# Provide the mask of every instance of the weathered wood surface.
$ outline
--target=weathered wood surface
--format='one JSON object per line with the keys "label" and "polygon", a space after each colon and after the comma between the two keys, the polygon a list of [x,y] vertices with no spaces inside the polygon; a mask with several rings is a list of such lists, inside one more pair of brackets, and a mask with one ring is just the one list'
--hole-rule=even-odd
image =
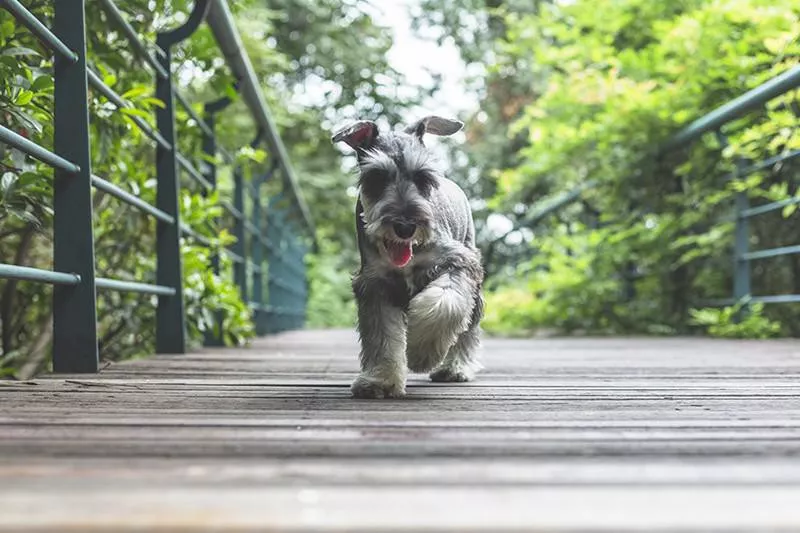
{"label": "weathered wood surface", "polygon": [[659,530],[800,531],[800,342],[740,342],[691,339],[593,339],[487,340],[485,354],[487,369],[475,384],[434,385],[419,377],[413,379],[404,400],[355,401],[347,389],[356,369],[356,340],[351,332],[299,332],[257,341],[251,349],[210,351],[184,356],[159,357],[108,366],[100,375],[44,377],[30,382],[0,382],[0,530],[95,531],[219,530],[232,531],[604,531]]}

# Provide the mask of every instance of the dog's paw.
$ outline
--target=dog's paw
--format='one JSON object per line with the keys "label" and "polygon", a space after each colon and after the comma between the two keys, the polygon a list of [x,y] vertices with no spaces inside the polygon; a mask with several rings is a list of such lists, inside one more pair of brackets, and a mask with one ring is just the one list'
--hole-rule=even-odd
{"label": "dog's paw", "polygon": [[428,374],[432,382],[439,382],[462,383],[472,381],[475,377],[475,372],[469,369],[448,367],[447,366],[438,369]]}
{"label": "dog's paw", "polygon": [[354,398],[365,399],[396,398],[402,398],[405,394],[405,385],[403,381],[394,381],[367,375],[361,374],[354,381],[351,386],[351,392]]}

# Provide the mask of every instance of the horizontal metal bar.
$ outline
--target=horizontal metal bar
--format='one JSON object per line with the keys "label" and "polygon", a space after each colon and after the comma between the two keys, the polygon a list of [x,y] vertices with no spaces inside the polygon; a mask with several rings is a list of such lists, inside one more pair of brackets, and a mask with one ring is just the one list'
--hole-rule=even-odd
{"label": "horizontal metal bar", "polygon": [[51,166],[69,173],[76,173],[80,171],[80,167],[18,134],[4,126],[0,125],[0,143],[16,148],[30,156]]}
{"label": "horizontal metal bar", "polygon": [[716,130],[726,123],[738,118],[751,111],[762,106],[770,100],[795,88],[800,86],[800,65],[797,65],[772,79],[721,106],[691,123],[666,142],[661,151],[663,152],[675,149],[687,144],[708,132]]}
{"label": "horizontal metal bar", "polygon": [[785,200],[770,203],[752,208],[746,209],[739,214],[739,218],[747,218],[784,208],[786,206],[800,203],[800,196],[796,196]]}
{"label": "horizontal metal bar", "polygon": [[[761,162],[743,169],[740,173],[730,175],[729,178],[741,177],[772,166],[779,163],[791,160],[800,156],[800,150],[796,150],[785,154],[781,154],[767,159]],[[787,199],[755,207],[742,211],[738,216],[741,218],[747,218],[780,209],[789,205],[800,203],[800,196]]]}
{"label": "horizontal metal bar", "polygon": [[175,220],[172,216],[157,208],[131,193],[124,190],[110,182],[93,174],[91,179],[94,186],[98,189],[103,191],[128,204],[168,224],[174,224]]}
{"label": "horizontal metal bar", "polygon": [[176,153],[176,157],[179,164],[194,180],[206,189],[209,190],[213,189],[212,184],[197,170],[194,167],[181,153]]}
{"label": "horizontal metal bar", "polygon": [[274,285],[290,293],[294,294],[298,296],[306,296],[305,291],[300,290],[296,288],[296,287],[279,278],[271,277],[268,281],[268,285]]}
{"label": "horizontal metal bar", "polygon": [[81,281],[80,276],[76,274],[57,272],[35,268],[0,263],[0,279],[11,279],[61,285],[78,285]]}
{"label": "horizontal metal bar", "polygon": [[769,304],[778,303],[791,303],[800,302],[800,294],[788,294],[784,295],[755,296],[751,298],[750,302],[759,303]]}
{"label": "horizontal metal bar", "polygon": [[237,209],[236,207],[226,200],[220,200],[220,204],[235,218],[239,220],[243,220],[244,216],[242,212]]}
{"label": "horizontal metal bar", "polygon": [[229,151],[223,147],[219,146],[217,146],[217,150],[223,157],[226,163],[234,163],[236,159],[234,154],[233,154]]}
{"label": "horizontal metal bar", "polygon": [[194,110],[185,98],[179,91],[175,90],[173,93],[176,99],[186,111],[192,119],[196,122],[198,126],[205,135],[213,136],[214,134],[210,127]]}
{"label": "horizontal metal bar", "polygon": [[201,235],[185,224],[181,223],[180,228],[181,233],[189,237],[197,242],[202,245],[208,247],[211,245],[211,241],[205,237]]}
{"label": "horizontal metal bar", "polygon": [[275,123],[269,111],[262,89],[237,29],[231,12],[227,2],[218,1],[212,2],[206,20],[238,84],[238,90],[245,104],[250,108],[257,125],[263,132],[269,150],[277,159],[281,168],[284,182],[294,199],[305,226],[313,240],[316,249],[316,238],[313,218],[302,194],[286,150]]}
{"label": "horizontal metal bar", "polygon": [[716,299],[708,299],[699,301],[699,306],[706,307],[724,307],[734,305],[736,302],[736,300],[732,298],[720,298]]}
{"label": "horizontal metal bar", "polygon": [[117,93],[101,80],[100,76],[92,69],[88,67],[87,72],[88,81],[89,85],[96,89],[119,108],[128,108],[129,104]]}
{"label": "horizontal metal bar", "polygon": [[265,310],[267,313],[283,315],[292,316],[305,316],[306,312],[305,309],[294,309],[285,307],[277,306],[273,306],[267,305]]}
{"label": "horizontal metal bar", "polygon": [[[99,75],[91,69],[87,69],[88,81],[91,86],[102,94],[119,109],[129,109],[133,107],[130,103],[126,101],[117,93],[106,84],[102,80]],[[127,116],[151,139],[159,144],[167,150],[171,150],[171,144],[157,131],[141,117],[132,115]]]}
{"label": "horizontal metal bar", "polygon": [[[788,294],[784,295],[776,295],[754,296],[748,297],[746,303],[761,303],[765,304],[790,303],[800,302],[800,294]],[[705,307],[724,307],[736,305],[737,301],[732,298],[726,298],[724,299],[717,299],[703,300],[700,304]]]}
{"label": "horizontal metal bar", "polygon": [[233,251],[227,248],[224,249],[224,250],[226,254],[234,263],[243,264],[245,263],[245,259],[240,255]]}
{"label": "horizontal metal bar", "polygon": [[258,238],[261,237],[261,232],[258,227],[253,224],[253,223],[249,221],[245,221],[244,223],[247,230],[252,235]]}
{"label": "horizontal metal bar", "polygon": [[799,156],[800,156],[800,149],[783,154],[781,154],[771,157],[753,165],[746,167],[735,173],[730,175],[730,177],[735,177],[737,176],[742,177],[767,168],[782,162],[789,161]]}
{"label": "horizontal metal bar", "polygon": [[259,243],[263,245],[267,249],[272,252],[277,258],[283,262],[280,255],[275,253],[276,251],[274,246],[271,241],[270,241],[262,234],[260,234],[255,237],[258,239]]}
{"label": "horizontal metal bar", "polygon": [[67,46],[40,21],[27,9],[16,0],[3,0],[4,7],[18,20],[25,26],[50,50],[61,55],[71,63],[78,62],[78,55]]}
{"label": "horizontal metal bar", "polygon": [[110,279],[106,278],[96,278],[95,282],[98,289],[113,290],[123,292],[132,292],[148,294],[172,296],[176,294],[176,290],[171,287],[134,282]]}
{"label": "horizontal metal bar", "polygon": [[135,51],[137,56],[153,69],[159,77],[166,78],[169,74],[158,62],[148,50],[133,28],[124,17],[122,13],[112,0],[100,0],[101,5],[107,14],[123,33],[131,44]]}
{"label": "horizontal metal bar", "polygon": [[742,255],[740,259],[747,260],[752,260],[768,258],[786,255],[796,254],[800,253],[800,244],[795,246],[790,246],[756,251],[747,253]]}
{"label": "horizontal metal bar", "polygon": [[285,315],[290,316],[305,316],[307,312],[303,309],[293,309],[285,307],[260,304],[253,302],[248,302],[248,306],[252,309],[260,312]]}
{"label": "horizontal metal bar", "polygon": [[526,222],[532,224],[536,224],[547,216],[580,199],[582,193],[586,190],[594,187],[599,184],[596,180],[591,180],[557,196],[538,209],[534,209],[530,216],[527,218]]}
{"label": "horizontal metal bar", "polygon": [[536,225],[544,219],[555,212],[579,200],[584,191],[595,187],[600,183],[595,180],[590,180],[554,197],[540,201],[514,228],[492,241],[493,244],[505,240],[509,235],[518,231],[524,227],[530,228]]}

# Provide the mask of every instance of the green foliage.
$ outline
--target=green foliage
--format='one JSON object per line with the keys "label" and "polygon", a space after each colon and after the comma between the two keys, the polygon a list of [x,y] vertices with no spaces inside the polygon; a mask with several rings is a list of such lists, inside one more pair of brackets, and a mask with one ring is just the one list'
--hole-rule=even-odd
{"label": "green foliage", "polygon": [[730,306],[719,309],[715,308],[691,309],[691,324],[704,327],[711,336],[727,338],[746,338],[765,339],[779,336],[782,332],[781,324],[764,316],[764,304],[758,303],[745,307],[745,301],[734,306]]}
{"label": "green foliage", "polygon": [[[291,157],[312,212],[317,215],[322,245],[319,255],[309,258],[311,280],[310,325],[349,325],[354,314],[348,276],[357,263],[351,222],[354,199],[347,191],[354,177],[340,168],[341,157],[328,140],[332,124],[359,116],[387,114],[394,119],[406,103],[393,101],[394,89],[403,79],[385,63],[391,35],[371,22],[367,2],[309,2],[305,0],[245,1],[231,3],[244,42]],[[88,61],[104,81],[130,103],[121,112],[93,90],[90,99],[93,172],[150,203],[155,203],[154,147],[133,122],[135,118],[154,124],[154,110],[164,104],[153,97],[153,73],[143,66],[125,39],[113,30],[102,9],[87,9]],[[180,202],[182,222],[211,243],[210,250],[186,240],[182,243],[187,323],[191,343],[198,345],[207,330],[223,327],[227,344],[243,344],[254,335],[249,311],[231,280],[231,264],[221,249],[233,243],[231,218],[220,206],[219,197],[231,197],[233,166],[216,159],[219,193],[206,196],[184,175]],[[8,147],[0,147],[0,262],[51,268],[52,170]],[[53,66],[50,53],[4,10],[0,10],[0,121],[45,147],[52,147]],[[265,150],[248,148],[256,132],[247,109],[232,90],[232,79],[210,30],[204,26],[188,41],[173,52],[175,75],[195,112],[202,115],[202,104],[228,93],[235,101],[217,123],[218,138],[242,167],[247,180],[273,163]],[[154,283],[155,224],[150,218],[99,191],[94,191],[94,222],[98,276]],[[31,349],[48,342],[51,291],[48,286],[0,280],[0,371],[7,374],[29,363],[43,367],[47,351]],[[153,351],[154,297],[103,291],[97,294],[101,356],[107,360],[138,356]],[[180,25],[194,2],[189,1],[133,0],[119,5],[139,35],[152,43],[157,32]],[[179,149],[202,168],[200,131],[181,106],[176,107]],[[52,26],[52,2],[38,2],[27,6],[47,25]],[[268,198],[282,189],[281,179],[273,179],[260,191]],[[222,260],[219,275],[209,270],[210,254],[217,252]],[[381,84],[371,83],[381,73]],[[319,92],[320,99],[307,98]]]}
{"label": "green foliage", "polygon": [[[183,244],[182,248],[184,281],[184,300],[187,316],[193,317],[187,324],[191,338],[197,347],[207,331],[212,332],[215,338],[220,337],[220,327],[223,333],[223,339],[226,345],[244,345],[246,341],[254,336],[254,328],[250,309],[241,299],[238,288],[231,283],[231,261],[226,255],[221,253],[219,248]],[[220,255],[220,275],[215,275],[208,267],[214,252]],[[220,323],[219,316],[223,319]]]}
{"label": "green foliage", "polygon": [[[746,194],[753,203],[787,200],[785,210],[751,220],[751,248],[758,249],[796,244],[800,223],[796,210],[797,185],[790,180],[798,162],[785,162],[741,179],[735,173],[738,161],[759,161],[798,150],[800,143],[792,91],[727,127],[728,147],[709,134],[689,148],[657,156],[659,148],[681,126],[800,63],[800,5],[790,0],[683,0],[671,2],[577,0],[573,2],[536,1],[523,10],[514,2],[480,2],[483,34],[471,39],[458,35],[456,5],[447,1],[444,16],[431,12],[427,19],[449,24],[466,60],[487,60],[482,107],[471,122],[465,159],[489,178],[475,189],[490,197],[487,212],[503,215],[515,228],[501,237],[483,222],[479,234],[492,287],[500,295],[529,291],[524,313],[500,297],[489,299],[501,307],[487,319],[487,329],[500,331],[509,325],[617,332],[689,332],[690,310],[705,298],[730,297],[733,234],[732,207],[736,195]],[[800,259],[796,256],[753,265],[753,288],[759,294],[800,293]],[[600,185],[583,193],[581,200],[533,224],[525,218],[530,209],[591,179]],[[785,333],[800,334],[797,308],[773,306],[763,312],[786,325]],[[472,184],[469,170],[462,170],[461,183]]]}
{"label": "green foliage", "polygon": [[340,245],[331,239],[321,239],[321,253],[315,256],[311,256],[307,265],[311,297],[308,303],[307,312],[307,320],[310,326],[319,328],[332,327],[352,327],[355,322],[355,304],[352,297],[351,280],[351,268],[349,261],[335,258],[347,258],[345,252],[339,248]]}

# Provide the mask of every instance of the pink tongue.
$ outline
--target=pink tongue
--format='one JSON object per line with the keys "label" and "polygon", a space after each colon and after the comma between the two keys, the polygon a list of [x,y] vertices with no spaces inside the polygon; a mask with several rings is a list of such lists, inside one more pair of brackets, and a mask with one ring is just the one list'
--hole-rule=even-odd
{"label": "pink tongue", "polygon": [[412,246],[410,242],[399,243],[391,242],[387,247],[392,263],[398,267],[403,267],[409,262],[412,256]]}

